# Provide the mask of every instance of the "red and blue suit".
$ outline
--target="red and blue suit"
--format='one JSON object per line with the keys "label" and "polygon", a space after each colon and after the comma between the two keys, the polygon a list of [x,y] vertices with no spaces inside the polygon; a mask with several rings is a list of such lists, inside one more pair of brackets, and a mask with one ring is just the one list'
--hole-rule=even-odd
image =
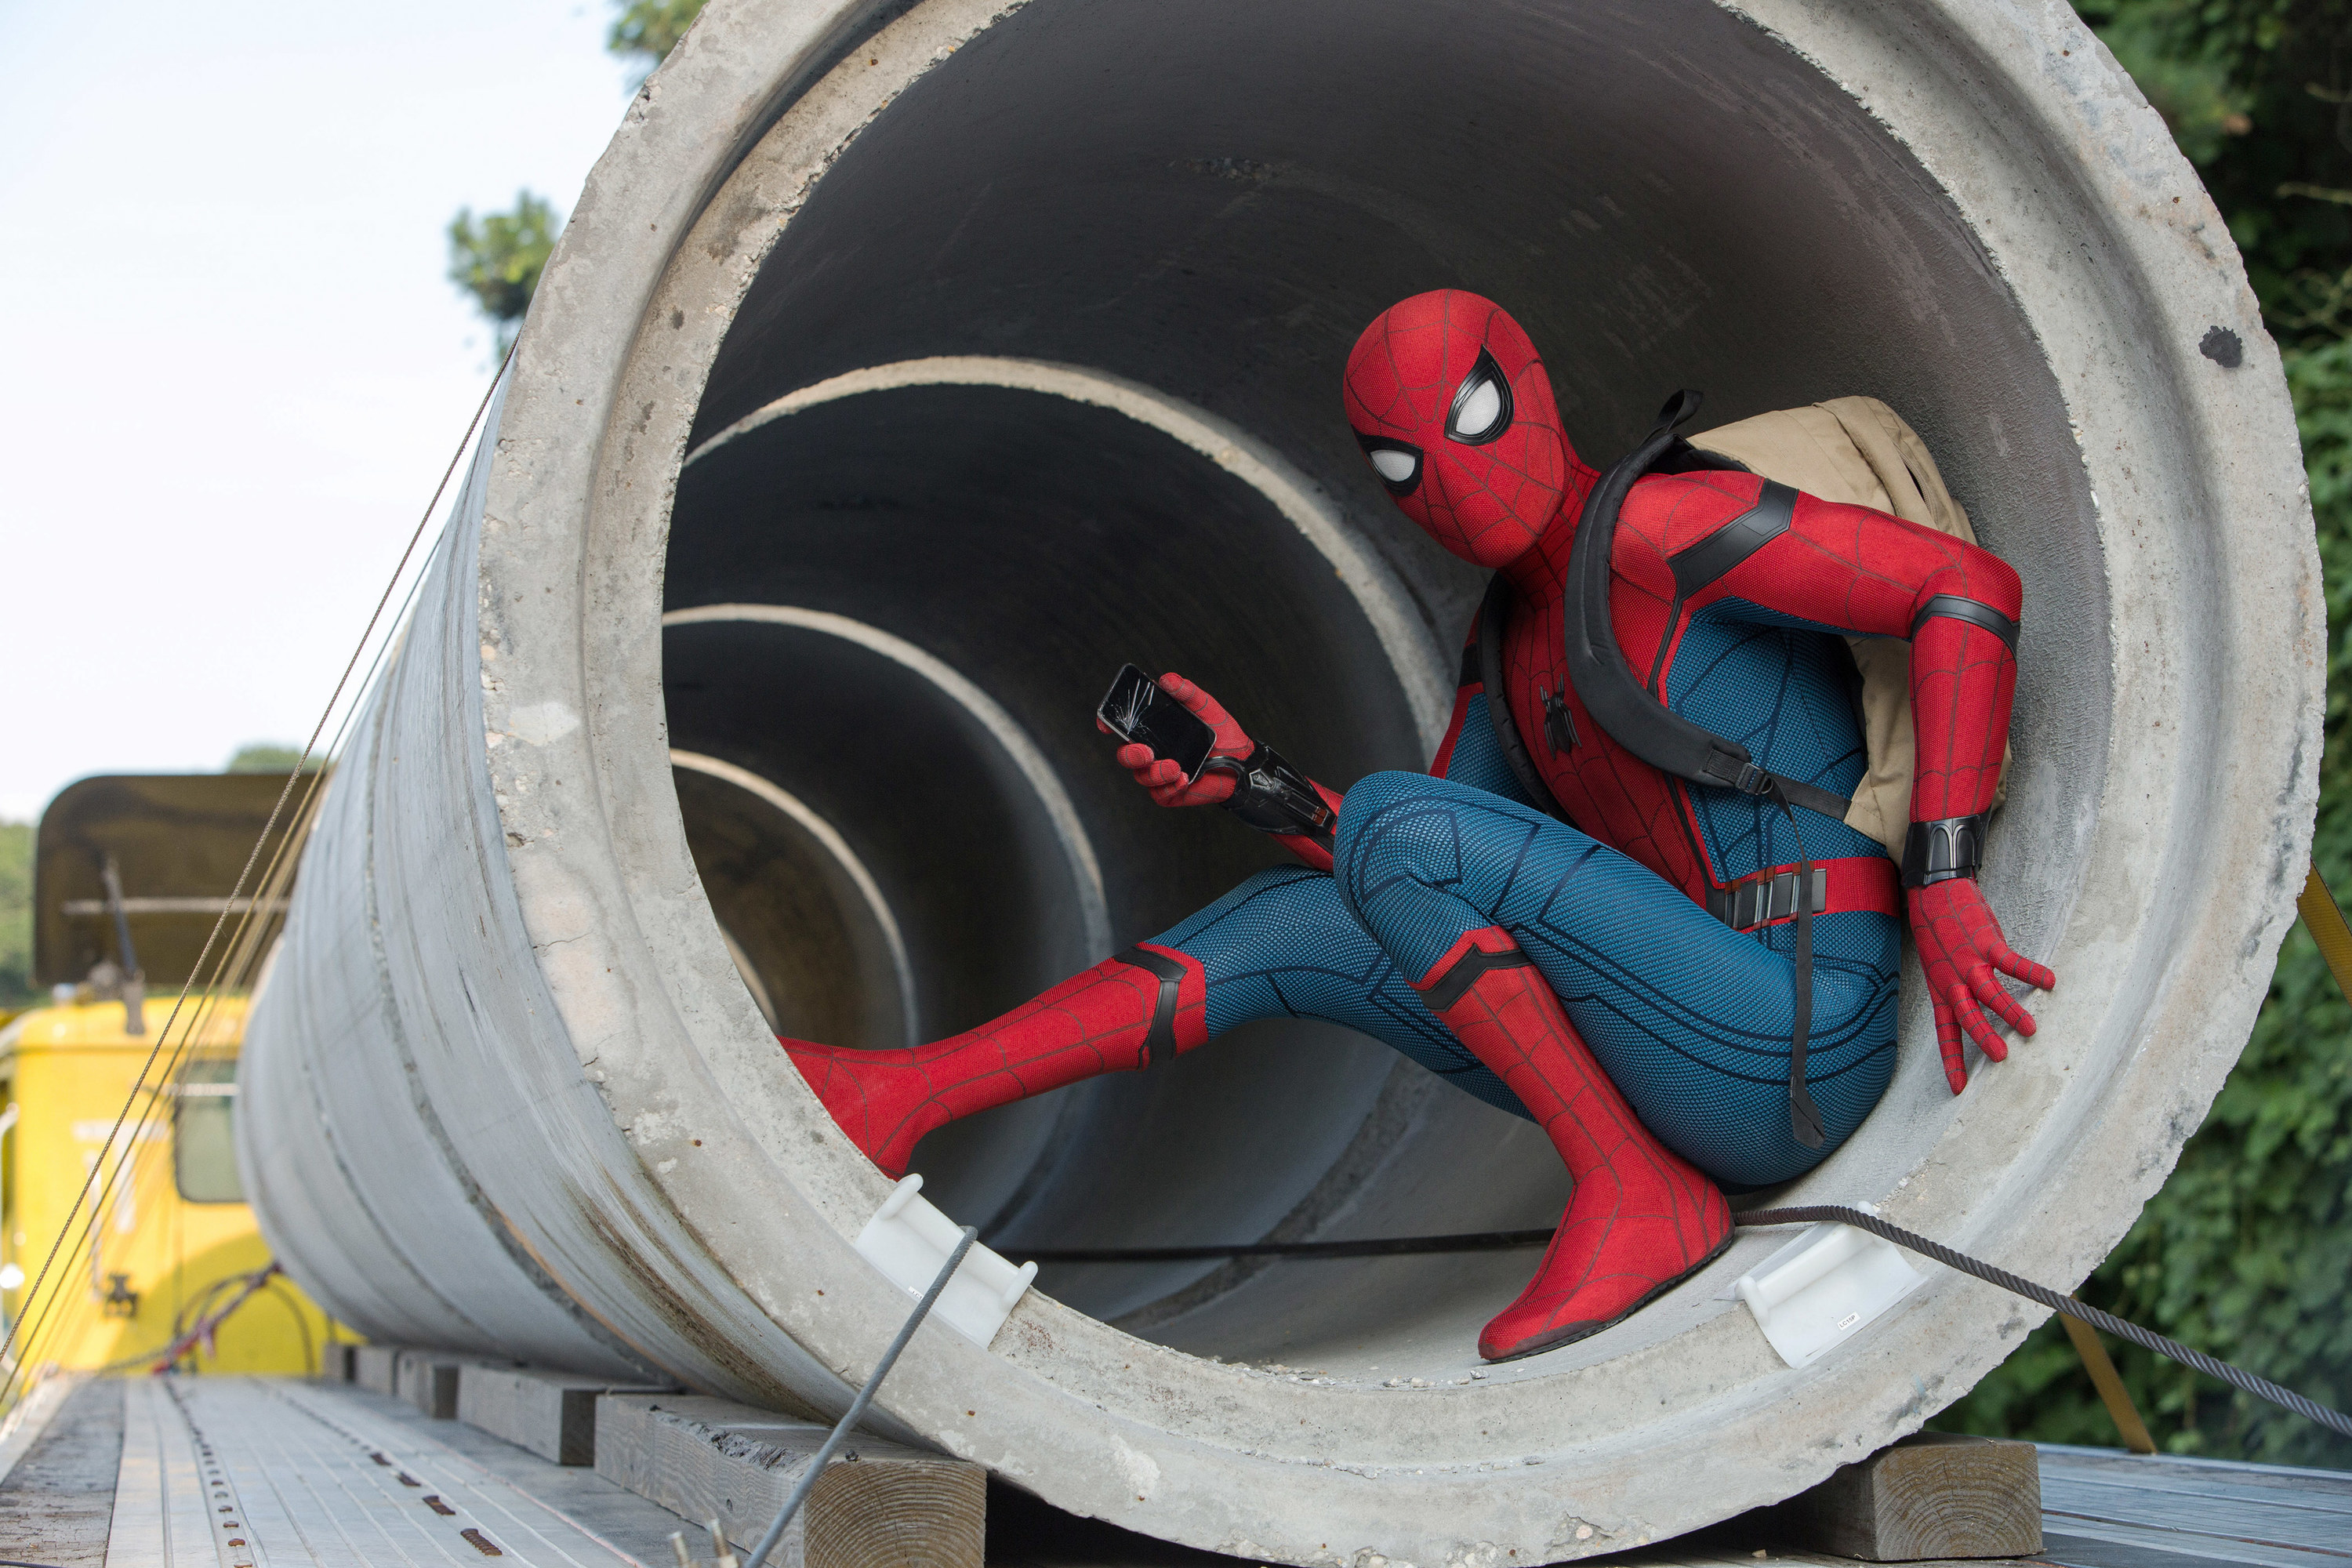
{"label": "red and blue suit", "polygon": [[[1626,491],[1609,555],[1611,621],[1629,668],[1665,708],[1745,746],[1759,768],[1843,799],[1867,764],[1843,636],[1909,638],[1916,736],[1914,866],[1900,870],[1877,842],[1824,815],[1803,822],[1769,796],[1687,781],[1643,762],[1598,723],[1571,680],[1565,654],[1578,521],[1599,477],[1570,447],[1533,343],[1500,307],[1458,289],[1402,300],[1366,329],[1344,373],[1346,415],[1367,459],[1402,510],[1455,555],[1502,574],[1466,644],[1453,720],[1428,773],[1379,773],[1323,799],[1338,811],[1335,833],[1284,837],[1300,864],[1255,875],[1209,908],[978,1029],[908,1051],[866,1051],[783,1042],[835,1121],[887,1172],[903,1172],[920,1136],[950,1120],[1108,1071],[1145,1068],[1261,1016],[1329,1020],[1379,1037],[1467,1092],[1542,1126],[1575,1179],[1571,1199],[1535,1279],[1480,1337],[1481,1353],[1500,1360],[1580,1339],[1632,1311],[1719,1252],[1732,1232],[1724,1192],[1795,1177],[1851,1135],[1892,1074],[1901,935],[1906,925],[1921,952],[1951,1089],[1965,1086],[1964,1038],[1998,1062],[2007,1052],[1985,1009],[2027,1036],[2034,1026],[1997,975],[2048,988],[2052,973],[2010,950],[1972,876],[2007,738],[2021,591],[2015,572],[1985,550],[1880,512],[1795,493],[1735,468],[1650,474]],[[1117,759],[1165,806],[1233,803],[1230,770],[1184,780],[1175,764],[1131,744]],[[1160,684],[1217,731],[1216,755],[1244,760],[1259,748],[1209,694],[1172,673]],[[1809,1011],[1801,1076],[1822,1121],[1818,1144],[1791,1131],[1791,1043],[1801,1008]],[[1798,900],[1809,899],[1811,984],[1795,961]]]}

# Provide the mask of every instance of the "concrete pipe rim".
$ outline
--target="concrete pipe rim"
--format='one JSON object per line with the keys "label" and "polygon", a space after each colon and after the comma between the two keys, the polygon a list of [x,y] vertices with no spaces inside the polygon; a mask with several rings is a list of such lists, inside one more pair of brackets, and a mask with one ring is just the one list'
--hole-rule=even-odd
{"label": "concrete pipe rim", "polygon": [[[1958,1101],[1885,1191],[1797,1194],[1879,1201],[1891,1217],[2063,1287],[2081,1278],[2121,1235],[2219,1087],[2261,999],[2309,848],[2324,619],[2293,428],[2274,357],[2235,260],[2203,245],[2221,221],[2151,111],[2080,24],[2028,5],[1931,0],[1871,6],[1725,3],[1865,110],[1975,233],[2042,348],[2079,444],[2092,529],[2110,573],[2111,731],[2118,738],[2051,952],[2063,988],[2045,1002],[2037,1106]],[[926,0],[874,30],[860,5],[721,4],[645,89],[589,186],[540,293],[502,417],[479,565],[485,639],[506,650],[484,714],[492,735],[525,735],[514,714],[552,701],[581,721],[561,733],[488,751],[526,926],[553,932],[585,898],[631,916],[586,934],[546,978],[571,1041],[650,1172],[681,1210],[713,1202],[710,1180],[662,1165],[692,1124],[744,1184],[782,1195],[758,1225],[738,1213],[695,1238],[807,1357],[775,1374],[811,1405],[837,1405],[894,1325],[896,1299],[848,1246],[888,1189],[783,1067],[720,946],[676,823],[659,704],[660,552],[704,377],[761,261],[846,147],[953,53],[1026,7]],[[1396,1558],[1467,1560],[1489,1542],[1569,1557],[1620,1548],[1781,1498],[1915,1427],[2001,1358],[2036,1318],[1983,1289],[1937,1279],[1845,1356],[1798,1374],[1769,1362],[1744,1319],[1714,1310],[1664,1341],[1627,1333],[1610,1361],[1544,1357],[1433,1389],[1324,1385],[1171,1352],[1032,1295],[990,1350],[936,1334],[919,1342],[880,1401],[896,1431],[980,1460],[1062,1507],[1199,1546],[1321,1563],[1370,1545]],[[1923,107],[1920,75],[1936,57],[1965,62],[1973,80]],[[2218,323],[2247,342],[2246,364],[2225,372],[2195,346]],[[2222,972],[2168,985],[2155,977],[2185,951],[2226,957]],[[2183,496],[2222,526],[2193,537],[2158,514]],[[2215,697],[2233,658],[2274,674]],[[1738,1268],[1726,1262],[1686,1291],[1713,1294]],[[692,1070],[632,1072],[668,1052]],[[2161,657],[2128,644],[2171,637]]]}

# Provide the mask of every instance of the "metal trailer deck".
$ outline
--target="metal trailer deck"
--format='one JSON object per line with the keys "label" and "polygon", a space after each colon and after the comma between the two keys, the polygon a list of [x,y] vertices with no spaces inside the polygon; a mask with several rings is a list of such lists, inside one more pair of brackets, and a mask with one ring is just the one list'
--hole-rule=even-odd
{"label": "metal trailer deck", "polygon": [[[0,1447],[0,1563],[14,1568],[660,1568],[674,1562],[669,1535],[685,1528],[699,1556],[709,1549],[681,1519],[585,1468],[562,1467],[456,1421],[432,1421],[404,1402],[349,1386],[285,1378],[226,1376],[91,1381],[66,1392]],[[2023,1562],[2056,1568],[2198,1568],[2230,1563],[2274,1568],[2340,1568],[2352,1559],[2352,1474],[2042,1447],[2044,1553]],[[1239,1563],[1057,1514],[1009,1488],[992,1487],[987,1562],[991,1568],[1133,1568]],[[1633,1568],[1753,1568],[1759,1558],[1826,1568],[1850,1560],[1778,1549],[1758,1528],[1735,1520],[1690,1538],[1597,1562]]]}

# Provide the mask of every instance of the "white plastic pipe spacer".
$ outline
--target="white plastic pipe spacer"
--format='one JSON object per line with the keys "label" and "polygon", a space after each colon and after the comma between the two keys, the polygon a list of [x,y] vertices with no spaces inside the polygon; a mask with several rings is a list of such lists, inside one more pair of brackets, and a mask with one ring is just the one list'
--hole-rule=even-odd
{"label": "white plastic pipe spacer", "polygon": [[1925,1278],[1897,1246],[1853,1227],[1831,1222],[1811,1226],[1734,1284],[1734,1294],[1748,1305],[1765,1338],[1791,1368],[1804,1367],[1861,1331],[1923,1282]]}
{"label": "white plastic pipe spacer", "polygon": [[[855,1249],[911,1299],[920,1300],[961,1238],[961,1226],[919,1194],[924,1178],[912,1173],[900,1182],[856,1237]],[[975,1242],[935,1304],[930,1314],[985,1348],[1034,1280],[1038,1266],[1033,1262],[1017,1267],[989,1248]]]}

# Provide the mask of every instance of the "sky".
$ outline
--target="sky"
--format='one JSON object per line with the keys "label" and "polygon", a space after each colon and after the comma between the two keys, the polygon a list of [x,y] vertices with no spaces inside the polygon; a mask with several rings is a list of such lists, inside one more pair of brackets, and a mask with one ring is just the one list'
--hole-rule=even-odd
{"label": "sky", "polygon": [[240,743],[307,739],[492,374],[492,331],[447,279],[446,226],[458,207],[503,208],[527,185],[567,211],[625,110],[635,69],[602,48],[612,0],[411,0],[394,7],[265,2],[229,9],[149,0],[0,0],[0,51],[10,82],[0,105],[0,819],[30,820],[66,783],[99,773],[217,771]]}

